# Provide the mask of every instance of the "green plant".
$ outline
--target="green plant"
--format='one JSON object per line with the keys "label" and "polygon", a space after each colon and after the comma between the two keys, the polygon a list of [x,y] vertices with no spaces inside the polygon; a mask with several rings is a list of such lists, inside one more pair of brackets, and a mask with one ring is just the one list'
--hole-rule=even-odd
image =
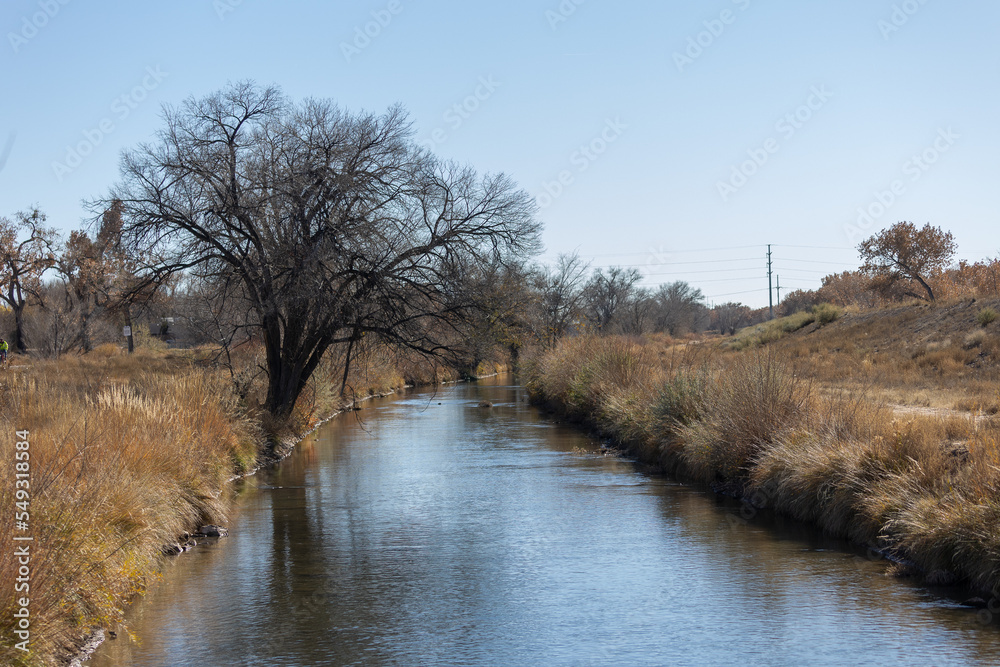
{"label": "green plant", "polygon": [[997,311],[990,307],[985,307],[978,313],[977,320],[980,325],[984,327],[995,321],[998,317]]}
{"label": "green plant", "polygon": [[815,316],[817,322],[822,326],[837,320],[842,313],[841,309],[829,303],[822,303],[813,307],[812,311]]}
{"label": "green plant", "polygon": [[678,427],[687,425],[700,418],[708,380],[707,369],[703,368],[699,371],[679,370],[662,385],[653,408],[653,415],[661,428],[672,431]]}

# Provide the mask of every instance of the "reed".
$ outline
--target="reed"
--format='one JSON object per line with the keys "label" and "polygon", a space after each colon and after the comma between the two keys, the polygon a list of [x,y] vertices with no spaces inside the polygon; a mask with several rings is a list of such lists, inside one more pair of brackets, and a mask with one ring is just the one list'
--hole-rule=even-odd
{"label": "reed", "polygon": [[[0,664],[16,666],[60,664],[92,629],[123,626],[126,605],[155,581],[163,561],[162,547],[201,524],[226,522],[234,504],[229,480],[254,469],[268,453],[267,441],[294,439],[348,402],[340,396],[343,362],[333,357],[313,377],[289,420],[277,424],[259,409],[264,393],[263,376],[256,370],[261,351],[247,345],[231,352],[231,369],[214,364],[215,355],[206,350],[177,353],[146,347],[129,356],[113,345],[102,345],[89,354],[48,361],[19,358],[0,377],[0,424],[6,436],[0,439],[0,457],[13,470],[16,431],[29,430],[31,475],[30,534],[35,540],[31,543],[30,607],[31,654],[24,654],[5,641],[0,648]],[[408,377],[421,381],[458,376],[419,359],[405,359],[406,373],[399,371],[403,360],[383,348],[361,350],[347,379],[351,400],[403,387]],[[0,590],[14,592],[17,565],[12,548],[0,549]],[[0,634],[11,638],[14,595],[4,594],[0,608]],[[0,476],[0,506],[14,510],[14,475]],[[15,527],[10,520],[0,522],[0,543],[11,545]]]}
{"label": "reed", "polygon": [[[889,386],[916,392],[928,376],[919,359],[931,357],[940,385],[959,387],[969,379],[967,351],[974,349],[978,359],[993,359],[988,337],[978,333],[969,349],[947,342],[915,348],[897,371],[879,362],[877,370],[844,361],[858,349],[849,345],[856,325],[817,314],[828,326],[766,346],[684,345],[651,339],[581,338],[567,340],[527,365],[527,384],[535,400],[546,402],[628,446],[636,454],[666,470],[745,497],[839,535],[913,561],[935,581],[961,580],[982,590],[1000,589],[1000,538],[994,529],[1000,517],[1000,423],[981,409],[971,413],[896,406],[884,390]],[[821,349],[810,359],[803,351],[815,345],[840,347],[833,355],[838,373]],[[892,322],[869,326],[869,332],[900,325],[911,313],[891,313]],[[905,353],[890,349],[883,354],[895,360]],[[992,379],[995,367],[986,365],[982,374]],[[826,331],[818,344],[817,331]]]}

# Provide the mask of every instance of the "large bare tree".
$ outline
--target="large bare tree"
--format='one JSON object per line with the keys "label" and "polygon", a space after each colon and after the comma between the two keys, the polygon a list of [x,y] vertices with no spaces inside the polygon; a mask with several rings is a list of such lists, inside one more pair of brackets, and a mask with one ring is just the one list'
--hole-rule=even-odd
{"label": "large bare tree", "polygon": [[606,273],[600,267],[596,270],[583,291],[589,318],[597,330],[607,333],[612,333],[611,325],[617,323],[629,302],[636,297],[639,283],[642,279],[642,275],[636,268],[611,267]]}
{"label": "large bare tree", "polygon": [[660,285],[654,296],[656,304],[656,311],[655,322],[657,330],[666,331],[673,336],[696,331],[699,323],[699,317],[703,319],[707,309],[704,304],[704,297],[702,291],[683,281],[676,281],[672,283]]}
{"label": "large bare tree", "polygon": [[569,254],[560,254],[554,267],[542,266],[535,270],[532,282],[538,297],[540,326],[539,337],[545,347],[552,348],[569,331],[575,320],[581,318],[584,301],[584,289],[589,264],[581,260],[576,252]]}
{"label": "large bare tree", "polygon": [[115,200],[122,202],[122,243],[147,257],[141,273],[152,279],[165,273],[186,271],[232,290],[235,285],[261,332],[269,378],[265,408],[278,415],[287,415],[329,346],[375,337],[428,354],[441,354],[454,344],[457,324],[479,304],[461,285],[461,266],[518,260],[537,251],[539,229],[533,200],[504,175],[478,175],[473,169],[440,161],[414,143],[407,115],[397,106],[381,114],[349,113],[324,100],[289,103],[277,89],[241,83],[165,111],[165,126],[154,141],[124,155],[121,180],[105,201],[94,202],[95,210],[104,210]]}

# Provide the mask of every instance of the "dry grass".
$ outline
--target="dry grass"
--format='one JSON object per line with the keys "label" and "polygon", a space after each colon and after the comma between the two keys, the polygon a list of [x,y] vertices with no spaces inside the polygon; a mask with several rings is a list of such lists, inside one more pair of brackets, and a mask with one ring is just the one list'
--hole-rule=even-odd
{"label": "dry grass", "polygon": [[[32,655],[26,656],[6,641],[0,648],[0,665],[53,665],[90,630],[120,625],[126,604],[155,580],[163,557],[159,550],[179,535],[205,523],[224,523],[231,503],[227,482],[236,474],[253,469],[267,452],[263,442],[293,439],[342,406],[343,359],[330,358],[312,378],[288,422],[271,423],[259,409],[264,393],[261,350],[249,345],[232,351],[233,371],[214,365],[215,355],[206,350],[178,353],[142,348],[127,356],[115,345],[104,345],[85,356],[67,356],[53,362],[19,358],[0,377],[0,423],[7,436],[0,439],[0,459],[14,462],[15,430],[30,430],[32,571],[30,586]],[[355,399],[388,392],[408,382],[431,382],[457,378],[457,374],[426,361],[401,358],[381,349],[358,349],[347,384]],[[0,550],[0,589],[13,592],[17,568],[11,548]],[[0,506],[14,510],[14,475],[0,477]],[[0,609],[0,633],[11,638],[13,599],[8,595]],[[10,520],[0,522],[0,542],[11,546],[14,527]]]}
{"label": "dry grass", "polygon": [[[30,584],[32,647],[40,665],[76,640],[89,628],[109,626],[121,621],[125,601],[143,590],[157,570],[160,546],[199,522],[224,521],[226,504],[219,495],[232,471],[253,463],[259,437],[252,423],[224,398],[231,394],[219,377],[196,370],[187,362],[158,355],[121,356],[102,348],[88,358],[70,357],[58,362],[39,362],[6,374],[0,385],[3,429],[10,437],[0,438],[0,458],[14,460],[14,430],[30,430],[32,571]],[[0,588],[13,591],[15,567],[11,550],[5,548],[0,559]],[[13,475],[6,475],[0,485],[0,506],[13,507]],[[13,524],[0,521],[0,541],[12,545]],[[24,656],[14,652],[1,654],[4,664],[18,664]],[[13,610],[5,605],[1,623],[6,626]]]}
{"label": "dry grass", "polygon": [[[912,331],[942,313],[919,307],[889,314],[888,322],[851,322],[859,314],[851,312],[821,328],[806,329],[764,347],[747,346],[742,352],[713,345],[676,346],[660,341],[583,338],[568,340],[528,366],[529,387],[536,399],[545,400],[629,445],[634,452],[662,467],[742,494],[757,503],[817,524],[829,532],[895,552],[916,562],[926,573],[945,571],[984,590],[1000,586],[1000,534],[994,529],[1000,519],[1000,421],[982,415],[994,411],[997,389],[993,342],[988,334],[974,333],[975,313],[949,327],[927,328],[919,343],[890,347],[888,339],[904,340],[906,323]],[[975,402],[976,414],[914,409],[901,411],[888,400],[894,390],[912,406],[921,389],[936,401],[960,394]]]}
{"label": "dry grass", "polygon": [[684,445],[681,456],[689,474],[704,481],[732,482],[747,478],[761,450],[801,423],[805,416],[804,408],[809,396],[809,389],[790,373],[771,351],[756,351],[739,357],[722,372],[717,374],[703,393],[700,418],[679,429],[676,435]]}
{"label": "dry grass", "polygon": [[846,312],[836,321],[820,329],[808,328],[770,343],[778,353],[790,361],[796,373],[826,387],[853,389],[863,386],[885,402],[994,414],[1000,411],[1000,337],[994,328],[981,326],[978,320],[982,302],[961,301],[949,303],[896,306],[875,311]]}

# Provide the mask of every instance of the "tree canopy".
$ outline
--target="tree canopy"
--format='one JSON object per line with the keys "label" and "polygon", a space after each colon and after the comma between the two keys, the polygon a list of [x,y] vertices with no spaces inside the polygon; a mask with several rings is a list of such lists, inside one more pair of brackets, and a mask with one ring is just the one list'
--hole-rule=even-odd
{"label": "tree canopy", "polygon": [[[932,301],[936,298],[928,280],[933,271],[944,269],[953,260],[957,247],[953,235],[929,224],[920,229],[909,222],[900,222],[865,240],[858,248],[864,265],[860,269],[889,288],[904,280],[913,280],[922,287],[928,300]],[[909,295],[920,296],[915,291]]]}
{"label": "tree canopy", "polygon": [[291,103],[277,88],[241,83],[165,111],[165,126],[155,140],[123,155],[121,181],[94,209],[106,210],[112,202],[121,202],[121,243],[144,260],[136,272],[152,281],[169,273],[186,272],[245,304],[265,347],[269,384],[265,408],[286,415],[329,347],[371,336],[427,354],[441,354],[456,345],[455,331],[483,304],[462,284],[465,267],[512,263],[537,252],[539,229],[533,199],[505,175],[479,175],[473,168],[442,161],[415,144],[406,112],[395,106],[380,114],[347,112],[326,99]]}

